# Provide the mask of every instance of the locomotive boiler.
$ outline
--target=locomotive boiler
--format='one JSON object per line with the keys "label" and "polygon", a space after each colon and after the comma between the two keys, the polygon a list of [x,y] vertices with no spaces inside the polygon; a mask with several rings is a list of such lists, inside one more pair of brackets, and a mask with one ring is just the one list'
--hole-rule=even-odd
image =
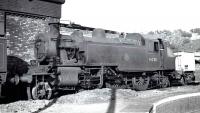
{"label": "locomotive boiler", "polygon": [[[127,33],[126,35],[113,38],[107,38],[107,33],[114,33],[113,31],[91,28],[73,24],[52,23],[51,26],[58,35],[48,34],[39,34],[35,40],[35,52],[36,60],[32,60],[28,73],[24,74],[20,79],[22,82],[27,83],[27,89],[28,95],[34,99],[49,99],[56,90],[71,90],[90,89],[108,87],[112,87],[129,88],[140,91],[155,87],[162,87],[160,88],[169,87],[171,82],[182,78],[182,75],[176,73],[175,68],[175,57],[170,49],[169,44],[161,39],[145,39],[141,34],[135,33]],[[70,35],[62,35],[59,33],[60,27],[64,27],[76,29]],[[92,36],[88,37],[84,36],[82,30],[88,30],[92,31]]]}

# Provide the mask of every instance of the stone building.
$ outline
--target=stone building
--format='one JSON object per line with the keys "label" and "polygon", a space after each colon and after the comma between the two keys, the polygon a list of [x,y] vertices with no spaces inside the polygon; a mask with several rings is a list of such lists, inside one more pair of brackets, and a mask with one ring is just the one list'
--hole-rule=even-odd
{"label": "stone building", "polygon": [[65,0],[0,0],[0,38],[8,40],[7,41],[7,54],[10,55],[14,55],[19,57],[25,60],[33,59],[34,58],[33,53],[33,48],[34,38],[37,34],[50,31],[50,29],[48,24],[54,22],[59,22],[61,17],[61,5],[64,4]]}

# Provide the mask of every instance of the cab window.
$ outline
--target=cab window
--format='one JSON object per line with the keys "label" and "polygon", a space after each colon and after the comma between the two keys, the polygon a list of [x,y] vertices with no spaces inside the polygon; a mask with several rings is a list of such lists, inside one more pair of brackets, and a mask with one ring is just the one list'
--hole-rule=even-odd
{"label": "cab window", "polygon": [[159,51],[159,46],[158,42],[154,42],[154,51],[157,51],[155,52]]}

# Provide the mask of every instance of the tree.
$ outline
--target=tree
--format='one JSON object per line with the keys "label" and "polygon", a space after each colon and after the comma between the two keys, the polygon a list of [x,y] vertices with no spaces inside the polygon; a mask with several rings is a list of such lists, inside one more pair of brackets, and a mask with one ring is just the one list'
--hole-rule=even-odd
{"label": "tree", "polygon": [[156,37],[158,37],[169,42],[170,45],[174,52],[175,51],[181,51],[185,50],[189,49],[187,50],[191,50],[196,49],[192,47],[194,46],[190,44],[192,43],[190,40],[190,39],[192,36],[192,34],[190,32],[184,31],[180,29],[176,30],[175,30],[172,32],[168,30],[166,30],[158,31],[158,30],[154,32],[152,31],[147,34],[159,35]]}
{"label": "tree", "polygon": [[191,29],[190,32],[194,33],[198,33],[196,34],[200,35],[200,28],[193,28],[195,29]]}
{"label": "tree", "polygon": [[192,36],[192,34],[188,32],[184,31],[180,29],[178,30],[176,30],[180,33],[181,37],[187,37],[191,38]]}
{"label": "tree", "polygon": [[189,43],[190,43],[190,39],[184,39],[183,41],[183,45]]}

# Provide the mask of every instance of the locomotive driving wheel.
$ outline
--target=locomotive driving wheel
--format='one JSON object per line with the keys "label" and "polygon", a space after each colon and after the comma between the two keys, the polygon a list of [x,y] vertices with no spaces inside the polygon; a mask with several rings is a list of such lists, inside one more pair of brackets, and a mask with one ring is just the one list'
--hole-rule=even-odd
{"label": "locomotive driving wheel", "polygon": [[97,88],[101,89],[102,88],[104,83],[103,80],[104,80],[103,75],[103,70],[102,69],[97,72],[97,76],[99,76],[99,85],[98,83]]}
{"label": "locomotive driving wheel", "polygon": [[34,100],[43,99],[50,99],[52,95],[52,90],[48,82],[41,82],[39,83],[35,86],[32,88],[32,92],[30,93],[32,93],[32,97]]}
{"label": "locomotive driving wheel", "polygon": [[183,86],[186,85],[185,80],[185,79],[182,75],[179,81],[181,83],[179,84]]}
{"label": "locomotive driving wheel", "polygon": [[133,89],[134,89],[138,91],[143,91],[147,89],[149,84],[150,79],[149,76],[135,76],[137,77],[133,77],[132,80]]}
{"label": "locomotive driving wheel", "polygon": [[168,77],[167,76],[163,76],[160,81],[160,86],[161,88],[165,88],[169,86],[170,86],[170,82]]}
{"label": "locomotive driving wheel", "polygon": [[192,83],[195,79],[195,77],[193,73],[185,73],[184,76],[185,83],[186,85]]}

